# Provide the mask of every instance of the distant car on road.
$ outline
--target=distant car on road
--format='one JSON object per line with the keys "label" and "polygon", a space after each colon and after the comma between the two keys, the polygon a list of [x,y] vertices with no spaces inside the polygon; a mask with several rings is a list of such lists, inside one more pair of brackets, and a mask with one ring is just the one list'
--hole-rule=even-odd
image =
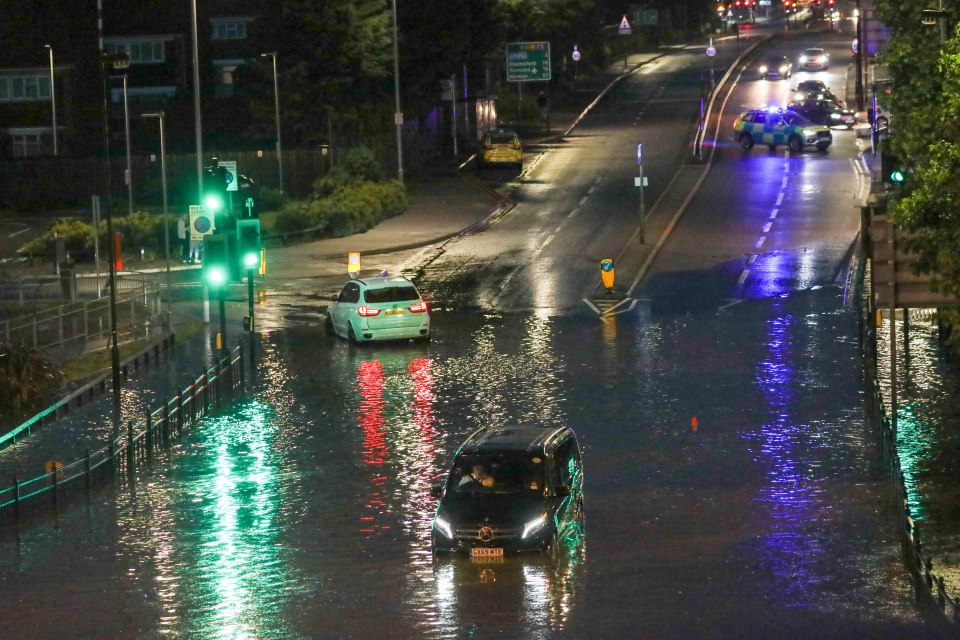
{"label": "distant car on road", "polygon": [[777,145],[787,145],[792,152],[801,152],[805,146],[814,146],[819,150],[824,151],[832,144],[832,134],[829,127],[812,123],[798,113],[778,108],[754,109],[744,112],[735,120],[733,136],[744,149],[750,149],[756,144],[767,144],[772,151]]}
{"label": "distant car on road", "polygon": [[805,71],[826,71],[829,67],[829,55],[823,48],[808,48],[803,51],[799,58],[800,68]]}
{"label": "distant car on road", "polygon": [[803,80],[793,90],[795,100],[800,100],[810,94],[818,94],[829,93],[830,91],[827,85],[822,80]]}
{"label": "distant car on road", "polygon": [[788,103],[788,109],[798,113],[814,123],[829,126],[837,126],[842,125],[849,129],[853,128],[856,122],[856,115],[854,111],[842,107],[832,100],[820,99],[806,99]]}
{"label": "distant car on road", "polygon": [[414,285],[408,279],[398,276],[391,276],[362,279],[352,279],[346,283],[339,294],[332,296],[325,323],[328,332],[356,343],[386,340],[419,339],[430,340],[430,317],[427,306]]}
{"label": "distant car on road", "polygon": [[757,67],[758,76],[762,79],[784,79],[792,76],[793,66],[789,59],[784,56],[770,56],[761,60]]}
{"label": "distant car on road", "polygon": [[505,166],[517,167],[518,172],[522,167],[522,146],[519,136],[512,130],[497,128],[487,130],[482,137],[480,143],[480,152],[478,158],[481,167]]}

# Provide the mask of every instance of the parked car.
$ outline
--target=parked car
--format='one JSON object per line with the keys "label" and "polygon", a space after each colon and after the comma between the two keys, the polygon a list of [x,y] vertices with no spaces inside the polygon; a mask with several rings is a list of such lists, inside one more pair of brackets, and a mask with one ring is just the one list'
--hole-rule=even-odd
{"label": "parked car", "polygon": [[823,48],[808,48],[803,51],[799,58],[800,68],[805,71],[826,71],[829,67],[829,55]]}
{"label": "parked car", "polygon": [[354,343],[388,340],[415,339],[430,340],[430,317],[427,306],[414,285],[405,277],[391,276],[362,279],[352,279],[345,284],[339,294],[332,296],[325,323],[328,333],[347,339]]}
{"label": "parked car", "polygon": [[473,432],[456,452],[451,470],[443,484],[435,486],[431,493],[440,500],[432,527],[432,545],[434,552],[462,553],[479,562],[521,551],[538,551],[559,552],[561,542],[566,538],[574,538],[583,528],[583,467],[576,437],[570,427],[519,426],[482,427]]}
{"label": "parked car", "polygon": [[735,119],[733,136],[744,149],[750,149],[756,144],[767,144],[772,151],[777,145],[786,145],[794,152],[802,151],[805,146],[814,146],[819,150],[824,151],[832,144],[832,134],[828,126],[815,124],[793,111],[776,108],[753,109],[743,113]]}
{"label": "parked car", "polygon": [[788,103],[788,109],[798,113],[814,123],[829,126],[837,126],[842,125],[849,129],[853,128],[856,122],[856,115],[854,111],[844,108],[831,100],[813,98]]}
{"label": "parked car", "polygon": [[496,128],[487,130],[482,137],[480,143],[480,151],[478,155],[478,160],[481,167],[504,166],[514,167],[518,170],[522,169],[522,146],[519,136],[512,130]]}
{"label": "parked car", "polygon": [[758,65],[757,70],[758,74],[761,79],[784,79],[792,76],[793,65],[787,57],[783,56],[771,56],[761,60]]}

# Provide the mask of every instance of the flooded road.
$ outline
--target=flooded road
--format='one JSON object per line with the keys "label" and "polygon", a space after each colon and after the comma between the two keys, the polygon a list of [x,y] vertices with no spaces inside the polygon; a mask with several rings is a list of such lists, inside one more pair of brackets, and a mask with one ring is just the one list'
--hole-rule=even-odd
{"label": "flooded road", "polygon": [[[228,414],[208,420],[175,445],[135,482],[97,494],[92,502],[0,540],[0,582],[5,598],[18,604],[3,613],[4,626],[26,637],[323,638],[595,637],[704,638],[756,637],[807,638],[941,637],[914,609],[871,436],[863,428],[855,313],[843,307],[837,289],[821,289],[700,314],[642,307],[602,322],[594,315],[435,313],[435,340],[428,346],[354,347],[328,339],[317,326],[292,329],[266,336],[261,388]],[[436,505],[428,489],[446,469],[457,446],[477,425],[512,423],[570,424],[584,449],[586,534],[553,563],[539,556],[508,557],[502,564],[473,564],[464,559],[432,559],[428,533]]]}

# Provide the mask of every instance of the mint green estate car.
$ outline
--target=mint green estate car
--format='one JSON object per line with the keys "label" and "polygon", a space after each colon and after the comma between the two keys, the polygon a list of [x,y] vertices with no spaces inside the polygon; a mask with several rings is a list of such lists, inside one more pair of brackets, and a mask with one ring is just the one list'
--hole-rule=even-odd
{"label": "mint green estate car", "polygon": [[752,109],[741,114],[734,122],[733,137],[743,149],[749,150],[756,144],[767,144],[772,151],[779,145],[786,145],[792,152],[800,152],[807,146],[815,146],[819,151],[824,151],[832,144],[832,134],[829,127],[813,123],[794,111],[777,108]]}
{"label": "mint green estate car", "polygon": [[355,344],[365,342],[413,339],[430,340],[430,317],[427,306],[412,282],[401,276],[385,276],[362,279],[352,279],[345,284],[340,293],[332,296],[325,323],[328,333],[344,338]]}

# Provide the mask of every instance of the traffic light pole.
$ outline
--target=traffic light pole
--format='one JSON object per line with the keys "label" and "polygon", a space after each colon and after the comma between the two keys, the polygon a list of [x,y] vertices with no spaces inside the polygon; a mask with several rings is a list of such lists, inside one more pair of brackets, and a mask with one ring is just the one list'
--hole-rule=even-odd
{"label": "traffic light pole", "polygon": [[254,269],[247,269],[248,316],[248,330],[249,348],[248,352],[250,362],[251,380],[256,381],[256,360],[254,356],[255,352],[254,315]]}
{"label": "traffic light pole", "polygon": [[221,356],[225,355],[227,350],[226,318],[225,305],[225,298],[226,282],[218,288],[219,318],[220,326],[220,344]]}

